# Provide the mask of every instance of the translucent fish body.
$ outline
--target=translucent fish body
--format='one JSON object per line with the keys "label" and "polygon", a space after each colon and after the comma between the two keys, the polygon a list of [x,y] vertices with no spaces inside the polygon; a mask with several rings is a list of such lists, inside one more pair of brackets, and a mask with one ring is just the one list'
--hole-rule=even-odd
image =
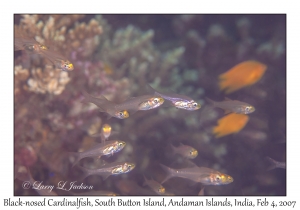
{"label": "translucent fish body", "polygon": [[101,96],[98,98],[94,97],[83,91],[82,94],[83,94],[85,98],[83,102],[88,103],[92,103],[99,107],[100,111],[102,112],[106,112],[110,117],[114,117],[120,119],[125,119],[129,117],[129,114],[127,110],[119,110],[116,108],[116,104],[108,100],[103,96]]}
{"label": "translucent fish body", "polygon": [[236,100],[227,100],[219,102],[214,101],[208,98],[205,98],[215,107],[217,107],[223,109],[227,112],[231,112],[239,114],[249,114],[255,111],[255,108],[251,105],[244,102],[243,102]]}
{"label": "translucent fish body", "polygon": [[26,52],[43,55],[46,58],[52,63],[55,67],[64,71],[73,71],[74,69],[74,65],[67,59],[63,56],[59,54],[59,53],[49,49],[47,46],[43,45],[36,41],[34,40],[36,39],[26,37],[20,30],[16,30],[15,35],[15,40],[14,42],[15,50],[25,50]]}
{"label": "translucent fish body", "polygon": [[103,143],[99,144],[97,144],[93,147],[87,150],[87,151],[76,153],[70,153],[73,154],[75,156],[75,160],[73,164],[73,166],[77,163],[82,159],[86,157],[99,157],[107,155],[112,155],[120,151],[125,147],[126,143],[123,141],[115,140],[111,140],[113,141],[107,141]]}
{"label": "translucent fish body", "polygon": [[173,151],[173,153],[174,153],[178,154],[184,157],[189,159],[193,159],[197,157],[198,153],[198,151],[192,147],[187,145],[180,144],[180,146],[176,147],[174,147],[171,143],[171,147]]}
{"label": "translucent fish body", "polygon": [[196,102],[191,98],[187,96],[174,93],[163,93],[159,92],[151,87],[150,85],[147,86],[153,91],[155,95],[159,96],[171,102],[174,107],[181,109],[189,110],[191,111],[196,110],[201,108],[201,105]]}
{"label": "translucent fish body", "polygon": [[99,175],[103,177],[103,179],[105,179],[112,175],[117,175],[127,173],[131,171],[135,168],[135,164],[127,162],[115,162],[104,166],[98,169],[89,169],[79,166],[79,168],[81,168],[84,173],[83,177],[81,178],[83,179],[91,175]]}
{"label": "translucent fish body", "polygon": [[153,109],[158,107],[164,103],[164,99],[160,97],[156,97],[153,95],[142,95],[144,96],[133,97],[128,99],[121,103],[116,105],[116,109],[121,110],[128,110],[133,112],[131,113],[133,113],[139,110],[148,110]]}
{"label": "translucent fish body", "polygon": [[160,183],[163,183],[169,179],[173,177],[179,177],[187,179],[207,185],[221,185],[228,184],[232,182],[233,182],[233,178],[230,176],[222,173],[213,169],[208,168],[204,167],[199,167],[195,166],[191,168],[175,169],[170,168],[164,165],[160,164],[163,169],[167,172],[167,177]]}
{"label": "translucent fish body", "polygon": [[74,69],[74,67],[72,63],[64,57],[56,52],[50,50],[46,50],[41,53],[46,57],[46,58],[50,60],[53,65],[58,69],[61,69],[63,71],[73,71]]}
{"label": "translucent fish body", "polygon": [[39,43],[33,39],[20,37],[15,37],[14,43],[15,47],[15,50],[24,50],[30,53],[42,54],[44,50],[48,50],[50,49],[46,46]]}

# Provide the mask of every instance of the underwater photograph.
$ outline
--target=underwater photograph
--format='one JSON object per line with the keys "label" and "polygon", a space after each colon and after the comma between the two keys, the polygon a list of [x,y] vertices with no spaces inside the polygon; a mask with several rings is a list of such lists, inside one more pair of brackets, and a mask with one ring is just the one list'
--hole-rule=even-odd
{"label": "underwater photograph", "polygon": [[212,196],[287,196],[286,174],[286,14],[71,14],[14,14],[14,163],[14,196]]}

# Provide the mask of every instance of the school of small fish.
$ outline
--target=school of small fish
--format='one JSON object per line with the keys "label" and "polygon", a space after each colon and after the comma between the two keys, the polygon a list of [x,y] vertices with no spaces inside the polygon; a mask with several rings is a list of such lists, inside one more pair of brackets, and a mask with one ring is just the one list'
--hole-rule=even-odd
{"label": "school of small fish", "polygon": [[[119,103],[111,101],[102,95],[95,94],[91,95],[84,90],[82,92],[84,98],[81,102],[86,104],[91,103],[97,106],[99,111],[107,114],[107,121],[112,117],[124,120],[132,116],[139,111],[146,111],[159,108],[163,105],[174,107],[178,109],[189,111],[196,111],[200,109],[201,105],[188,96],[175,93],[163,93],[147,85],[151,92],[146,95],[137,96],[129,98]],[[158,163],[165,175],[165,179],[158,181],[141,174],[144,180],[144,186],[146,186],[158,195],[167,195],[167,189],[162,185],[169,180],[177,176],[181,179],[190,180],[195,183],[201,183],[202,185],[199,195],[204,195],[204,185],[216,185],[218,186],[230,184],[234,181],[233,177],[215,169],[214,166],[209,167],[198,166],[191,161],[198,156],[199,152],[191,146],[182,144],[175,146],[170,144],[172,155],[179,155],[184,159],[188,159],[192,165],[184,168],[175,168]],[[108,159],[123,150],[126,146],[126,142],[121,140],[108,140],[113,133],[112,127],[107,123],[102,126],[100,134],[94,134],[93,137],[101,137],[101,143],[97,143],[87,150],[80,152],[68,152],[72,167],[78,167],[82,172],[81,180],[93,175],[100,176],[104,180],[111,176],[116,176],[127,173],[131,173],[135,168],[136,164],[130,161],[106,163],[101,163],[98,168],[87,168],[80,165],[80,161],[85,158],[95,158],[95,162],[105,155]],[[219,138],[240,132],[247,124],[250,118],[250,114],[257,110],[254,106],[242,101],[226,98],[222,101],[216,101],[206,98],[209,105],[213,108],[219,108],[224,110],[224,116],[217,121],[217,125],[211,129],[211,133],[217,138]],[[244,88],[255,84],[262,78],[267,68],[267,66],[257,61],[250,60],[238,64],[228,71],[219,76],[219,83],[220,91],[224,91],[225,94],[229,94]],[[15,37],[15,50],[23,50],[29,53],[37,54],[42,56],[49,60],[55,67],[64,71],[72,72],[75,67],[68,59],[32,38],[26,37],[21,33],[17,33]],[[276,168],[285,168],[285,163],[276,161],[269,157],[267,159],[270,164],[269,170]],[[85,193],[73,195],[117,195],[113,192],[101,191],[93,191]],[[18,176],[20,180],[28,179],[32,182],[34,182],[29,169],[24,169],[23,173],[28,173],[25,177]],[[49,194],[45,191],[38,191],[41,195],[56,195],[55,191]],[[127,183],[120,182],[117,185],[125,189]]]}
{"label": "school of small fish", "polygon": [[62,55],[61,54],[50,49],[46,46],[38,42],[33,38],[26,37],[20,30],[15,29],[15,35],[14,39],[15,39],[14,43],[15,51],[22,50],[26,51],[28,53],[37,54],[41,55],[50,61],[55,68],[60,69],[63,71],[73,71],[74,67],[72,63]]}

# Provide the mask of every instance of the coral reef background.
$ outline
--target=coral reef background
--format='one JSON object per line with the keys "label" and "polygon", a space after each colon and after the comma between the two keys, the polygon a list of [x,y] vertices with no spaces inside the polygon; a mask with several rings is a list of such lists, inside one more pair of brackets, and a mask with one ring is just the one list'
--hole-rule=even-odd
{"label": "coral reef background", "polygon": [[[286,15],[194,15],[15,15],[14,25],[25,32],[31,37],[64,55],[74,64],[74,72],[64,72],[53,68],[43,56],[15,50],[14,57],[14,156],[15,171],[22,166],[28,166],[35,180],[56,186],[60,180],[75,181],[80,175],[80,170],[72,165],[68,152],[84,151],[100,139],[90,136],[98,132],[104,123],[109,123],[117,133],[109,139],[119,139],[127,143],[123,151],[108,158],[103,158],[106,162],[129,161],[136,163],[136,168],[130,173],[118,176],[112,176],[105,180],[98,176],[87,177],[83,182],[94,186],[94,190],[105,190],[112,191],[120,195],[154,195],[149,188],[143,186],[143,174],[161,182],[165,176],[164,171],[159,167],[159,163],[174,167],[184,167],[186,163],[181,157],[168,155],[168,147],[170,143],[177,146],[181,143],[192,146],[197,149],[199,154],[193,161],[196,165],[212,168],[231,175],[235,180],[232,184],[221,186],[205,186],[205,195],[286,195],[286,169],[267,170],[269,163],[264,160],[268,156],[283,163],[286,159]],[[248,102],[256,107],[256,111],[250,115],[249,123],[240,133],[217,139],[211,134],[211,128],[224,113],[218,109],[212,109],[205,104],[205,97],[223,100],[225,95],[218,89],[218,75],[244,60],[256,60],[268,66],[266,74],[257,84],[230,94],[230,98]],[[147,93],[147,83],[163,91],[172,91],[190,96],[202,105],[201,109],[193,112],[167,107],[137,113],[124,120],[109,119],[92,104],[81,104],[83,90],[95,96],[103,94],[110,100],[117,102]],[[163,184],[167,191],[176,195],[197,195],[202,186],[179,178],[173,178]],[[34,190],[24,190],[20,180],[14,179],[14,195],[38,195]],[[79,164],[91,167],[98,167],[101,161],[86,158]],[[59,195],[71,194],[70,192],[58,190]],[[86,191],[77,189],[77,193]]]}

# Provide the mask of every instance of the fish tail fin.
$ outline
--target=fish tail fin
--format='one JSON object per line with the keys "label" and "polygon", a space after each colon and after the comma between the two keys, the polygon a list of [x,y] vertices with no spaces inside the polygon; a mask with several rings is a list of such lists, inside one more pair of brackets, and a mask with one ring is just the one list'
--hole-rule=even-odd
{"label": "fish tail fin", "polygon": [[82,153],[72,152],[68,152],[69,156],[71,156],[75,159],[74,160],[72,164],[72,168],[73,167],[82,159],[81,154]]}
{"label": "fish tail fin", "polygon": [[86,91],[82,91],[82,96],[83,94],[84,98],[81,102],[82,103],[90,103],[91,99],[90,101],[90,96]]}
{"label": "fish tail fin", "polygon": [[167,173],[167,175],[163,181],[160,183],[162,184],[168,180],[168,179],[172,178],[173,175],[172,170],[172,169],[162,164],[160,164],[161,168]]}
{"label": "fish tail fin", "polygon": [[144,174],[143,173],[144,183],[143,181],[143,186],[146,186],[148,181],[148,180]]}
{"label": "fish tail fin", "polygon": [[273,159],[269,157],[266,157],[266,159],[271,165],[265,170],[268,171],[273,170],[273,169],[277,168],[277,161],[276,161]]}
{"label": "fish tail fin", "polygon": [[219,88],[221,91],[225,89],[226,87],[226,86],[224,81],[220,81],[219,84]]}
{"label": "fish tail fin", "polygon": [[216,137],[214,138],[219,138],[225,135],[221,132],[223,131],[220,131],[218,126],[216,126],[212,128],[211,131],[214,135]]}
{"label": "fish tail fin", "polygon": [[105,109],[104,108],[106,104],[108,104],[109,101],[103,96],[102,95],[98,98],[95,97],[89,94],[85,91],[83,91],[81,92],[84,97],[84,99],[80,102],[85,103],[91,103],[95,104],[99,108],[101,112],[105,112]]}
{"label": "fish tail fin", "polygon": [[225,94],[229,94],[241,88],[239,87],[238,87],[233,84],[231,84],[231,82],[227,80],[223,79],[219,81],[219,88],[220,90],[225,92]]}

